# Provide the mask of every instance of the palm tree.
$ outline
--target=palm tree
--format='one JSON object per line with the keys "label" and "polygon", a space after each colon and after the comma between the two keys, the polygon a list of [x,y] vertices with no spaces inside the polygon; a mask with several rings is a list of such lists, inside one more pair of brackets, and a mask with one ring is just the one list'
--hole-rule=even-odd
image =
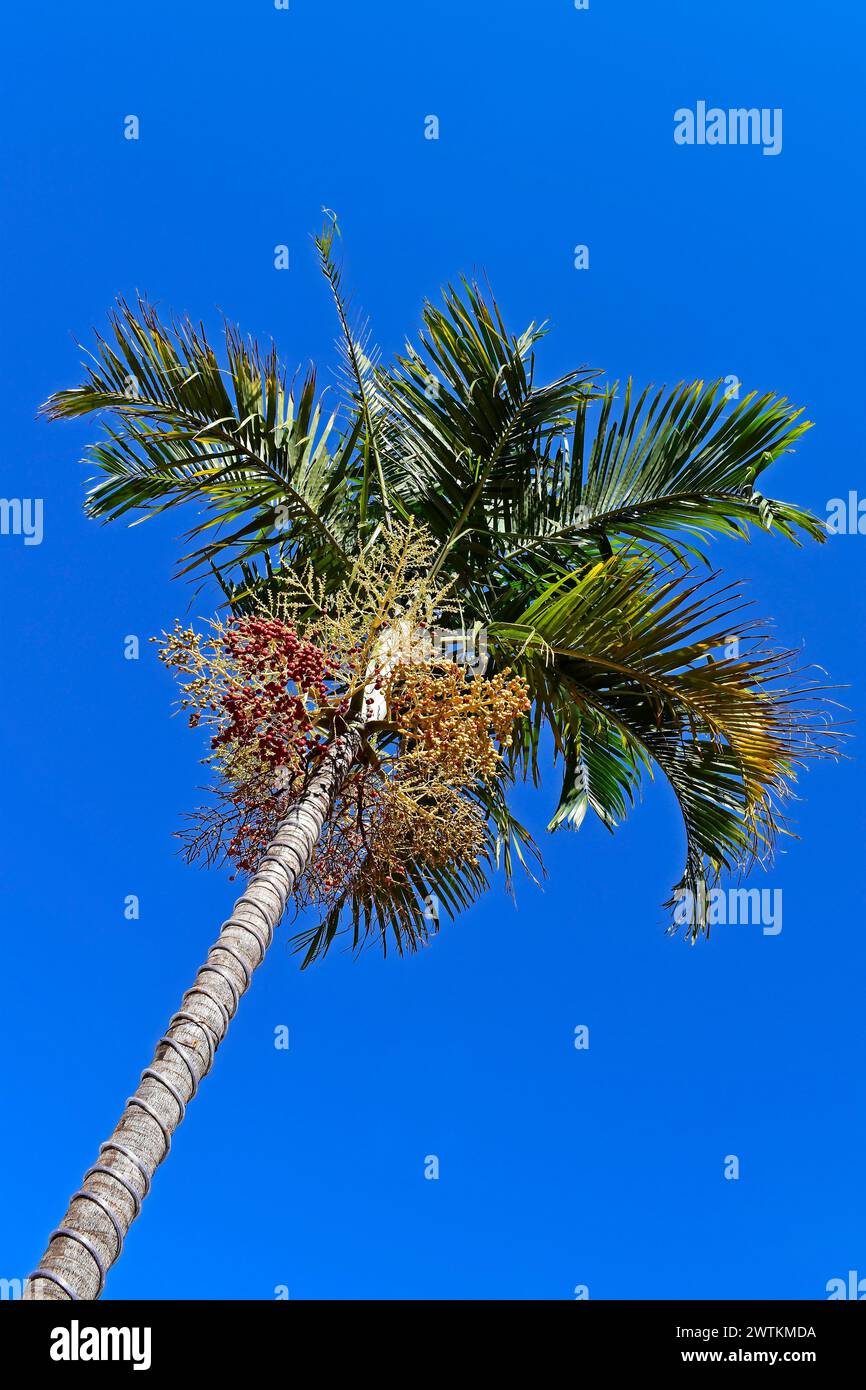
{"label": "palm tree", "polygon": [[[535,350],[545,326],[508,333],[492,295],[465,281],[424,307],[421,338],[390,366],[382,366],[344,298],[332,221],[315,243],[339,316],[343,360],[338,404],[327,414],[312,369],[300,385],[288,385],[274,348],[263,351],[227,326],[222,362],[202,329],[185,320],[166,323],[148,303],[119,301],[90,358],[83,384],[54,394],[44,409],[52,420],[103,412],[103,435],[88,451],[99,471],[85,510],[103,521],[192,503],[200,511],[179,572],[215,578],[234,617],[248,614],[290,576],[310,576],[322,601],[357,587],[358,565],[402,528],[421,528],[431,543],[424,583],[450,585],[470,626],[485,635],[489,664],[483,682],[507,670],[529,695],[495,775],[467,789],[486,830],[482,853],[448,863],[410,846],[402,875],[348,879],[300,943],[306,964],[324,954],[339,931],[403,951],[417,948],[437,927],[431,897],[452,917],[485,889],[491,867],[532,866],[535,846],[508,809],[507,788],[517,777],[539,781],[544,758],[562,767],[561,791],[549,828],[579,826],[590,808],[612,830],[628,812],[644,775],[660,769],[676,795],[687,834],[686,866],[669,905],[691,894],[690,938],[706,932],[706,887],[721,874],[766,859],[784,825],[780,810],[802,760],[833,747],[812,681],[797,674],[791,654],[772,647],[745,609],[737,585],[720,585],[704,562],[709,533],[745,538],[751,526],[791,539],[823,539],[823,527],[812,514],[759,492],[760,477],[808,428],[799,411],[772,393],[732,402],[719,384],[681,384],[669,391],[605,385],[585,367],[543,386],[536,383]],[[407,741],[388,714],[369,717],[368,692],[354,689],[319,723],[317,753],[242,894],[164,1032],[121,1118],[73,1197],[25,1291],[28,1299],[97,1299],[141,1204],[292,895],[315,866],[315,846],[355,770],[405,756]],[[400,612],[379,610],[379,637],[400,621]]]}

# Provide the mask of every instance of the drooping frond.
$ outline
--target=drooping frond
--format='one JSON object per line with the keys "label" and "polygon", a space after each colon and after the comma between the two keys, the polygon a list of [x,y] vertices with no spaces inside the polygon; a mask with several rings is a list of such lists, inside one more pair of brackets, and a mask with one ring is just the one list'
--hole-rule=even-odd
{"label": "drooping frond", "polygon": [[[745,869],[770,857],[779,834],[785,831],[784,808],[803,762],[835,747],[825,700],[814,681],[796,671],[796,654],[774,649],[749,614],[737,585],[719,589],[711,583],[677,576],[660,579],[653,565],[628,555],[615,557],[559,579],[512,621],[491,625],[489,636],[495,650],[527,679],[535,702],[565,764],[561,799],[550,826],[579,825],[590,806],[611,829],[623,817],[635,796],[641,774],[655,765],[665,774],[677,798],[688,838],[683,883],[694,891],[724,870]],[[514,765],[528,771],[537,761],[538,734],[528,718],[513,748]]]}

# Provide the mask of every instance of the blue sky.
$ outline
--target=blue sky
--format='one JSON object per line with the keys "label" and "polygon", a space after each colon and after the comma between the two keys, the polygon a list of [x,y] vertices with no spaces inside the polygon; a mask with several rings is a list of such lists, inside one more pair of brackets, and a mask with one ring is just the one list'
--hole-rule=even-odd
{"label": "blue sky", "polygon": [[[309,244],[325,205],[340,214],[349,277],[387,354],[417,329],[420,302],[461,271],[486,270],[511,326],[551,318],[539,365],[551,377],[582,362],[643,383],[730,376],[801,402],[817,426],[770,476],[773,490],[826,515],[829,500],[866,487],[864,479],[862,193],[864,15],[842,1],[725,4],[549,0],[424,4],[248,0],[20,8],[5,18],[2,184],[3,497],[43,498],[43,543],[0,535],[3,588],[0,744],[6,813],[0,883],[6,957],[0,1028],[0,1278],[26,1276],[113,1122],[234,896],[225,874],[185,868],[171,838],[201,781],[196,739],[171,712],[174,689],[145,640],[188,610],[192,593],[172,579],[179,515],[129,530],[83,519],[81,452],[93,425],[49,425],[33,417],[48,393],[79,378],[76,346],[119,294],[144,290],[162,306],[276,340],[288,365],[333,364],[334,319]],[[784,930],[725,927],[694,948],[665,936],[661,903],[680,870],[684,842],[669,792],[657,781],[615,839],[595,825],[545,841],[546,889],[520,885],[517,912],[499,888],[412,960],[334,954],[301,976],[282,931],[109,1279],[108,1298],[270,1298],[281,1284],[296,1298],[570,1298],[584,1284],[593,1298],[822,1298],[828,1279],[866,1270],[864,1206],[863,800],[857,744],[848,763],[821,765],[803,780],[795,840],[757,885],[783,891]],[[782,638],[844,683],[855,722],[863,696],[865,536],[842,536],[804,551],[761,536],[750,546],[716,545],[717,563],[745,578]],[[674,144],[674,111],[697,104],[783,110],[783,150]],[[554,781],[518,801],[539,834],[555,800]],[[142,639],[141,660],[124,660],[126,635]],[[140,921],[124,920],[125,895],[140,897]],[[274,270],[274,246],[289,247],[290,270]],[[273,1048],[276,1026],[290,1028],[289,1052]],[[728,1154],[740,1157],[739,1181],[722,1176]],[[589,1026],[590,1049],[573,1048],[576,1026]],[[574,269],[576,245],[589,246],[589,270]],[[423,1178],[428,1154],[439,1156],[439,1181]],[[127,115],[139,116],[140,139],[123,138]],[[427,116],[439,116],[439,140],[423,138]]]}

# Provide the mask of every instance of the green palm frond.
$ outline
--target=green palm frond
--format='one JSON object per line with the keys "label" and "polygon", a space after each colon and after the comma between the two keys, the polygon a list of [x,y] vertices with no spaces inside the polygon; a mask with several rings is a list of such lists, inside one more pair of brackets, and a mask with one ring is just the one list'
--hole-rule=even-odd
{"label": "green palm frond", "polygon": [[110,318],[111,338],[99,336],[83,384],[55,393],[42,409],[49,418],[74,418],[93,412],[105,412],[114,423],[104,423],[104,440],[89,447],[87,460],[98,464],[101,475],[87,496],[86,511],[93,517],[110,521],[130,512],[151,515],[193,500],[205,518],[189,534],[201,543],[185,560],[184,571],[245,560],[277,544],[290,562],[297,557],[314,560],[325,569],[340,569],[353,523],[347,507],[354,480],[351,467],[355,440],[353,432],[329,448],[336,419],[324,417],[316,394],[316,373],[310,369],[298,392],[289,388],[274,348],[265,354],[226,325],[224,367],[203,331],[186,319],[164,326],[155,308],[140,300],[134,308],[121,300]]}
{"label": "green palm frond", "polygon": [[807,510],[762,496],[756,485],[763,472],[811,428],[800,411],[776,395],[750,393],[732,407],[723,382],[680,384],[670,391],[646,389],[634,400],[630,379],[619,404],[616,385],[605,391],[595,432],[589,430],[590,401],[578,403],[571,448],[552,459],[548,475],[523,493],[523,509],[512,535],[515,553],[572,548],[586,552],[588,547],[624,539],[673,552],[679,558],[703,555],[702,545],[712,531],[746,538],[750,524],[797,541],[799,532],[819,541],[825,539],[825,526]]}
{"label": "green palm frond", "polygon": [[[641,775],[655,764],[667,778],[679,802],[688,840],[683,882],[691,889],[715,879],[722,869],[744,869],[768,859],[785,824],[782,812],[799,769],[807,759],[834,747],[834,732],[825,727],[828,710],[814,682],[797,674],[795,653],[774,650],[750,616],[737,585],[719,589],[709,580],[692,581],[682,575],[660,580],[656,568],[636,557],[618,556],[559,579],[513,622],[493,624],[488,635],[500,662],[507,661],[529,681],[537,713],[540,708],[565,767],[562,794],[550,827],[579,824],[590,806],[611,829],[633,803]],[[525,773],[536,766],[538,731],[528,718],[512,749],[512,762]]]}
{"label": "green palm frond", "polygon": [[587,705],[584,709],[575,708],[570,712],[565,740],[565,766],[560,801],[547,828],[552,831],[566,825],[575,830],[580,828],[588,810],[592,810],[611,832],[624,821],[637,796],[643,774],[652,774],[652,762],[647,752],[625,727],[620,727],[600,710]]}
{"label": "green palm frond", "polygon": [[464,281],[461,290],[447,289],[442,309],[426,302],[419,348],[409,344],[393,372],[379,376],[382,393],[387,397],[393,420],[392,437],[398,443],[388,451],[385,466],[390,494],[427,525],[443,544],[440,563],[460,571],[477,568],[477,561],[490,555],[490,531],[507,527],[527,483],[572,422],[575,409],[586,398],[594,372],[582,367],[545,386],[536,385],[534,348],[546,330],[533,324],[517,337],[508,333],[494,299],[485,300],[477,285]]}

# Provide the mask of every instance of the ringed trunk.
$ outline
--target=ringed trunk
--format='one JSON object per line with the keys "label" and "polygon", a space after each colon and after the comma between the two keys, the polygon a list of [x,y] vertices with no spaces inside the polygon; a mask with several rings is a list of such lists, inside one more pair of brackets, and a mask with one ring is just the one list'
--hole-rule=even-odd
{"label": "ringed trunk", "polygon": [[228,919],[163,1034],[134,1094],[128,1099],[121,1118],[71,1200],[61,1225],[52,1233],[39,1266],[26,1281],[24,1300],[96,1300],[102,1295],[106,1273],[122,1252],[124,1238],[150,1189],[153,1173],[169,1152],[172,1136],[208,1070],[256,968],[262,963],[297,879],[310,864],[324,823],[360,749],[361,729],[354,724],[332,744],[308,785],[288,813]]}

